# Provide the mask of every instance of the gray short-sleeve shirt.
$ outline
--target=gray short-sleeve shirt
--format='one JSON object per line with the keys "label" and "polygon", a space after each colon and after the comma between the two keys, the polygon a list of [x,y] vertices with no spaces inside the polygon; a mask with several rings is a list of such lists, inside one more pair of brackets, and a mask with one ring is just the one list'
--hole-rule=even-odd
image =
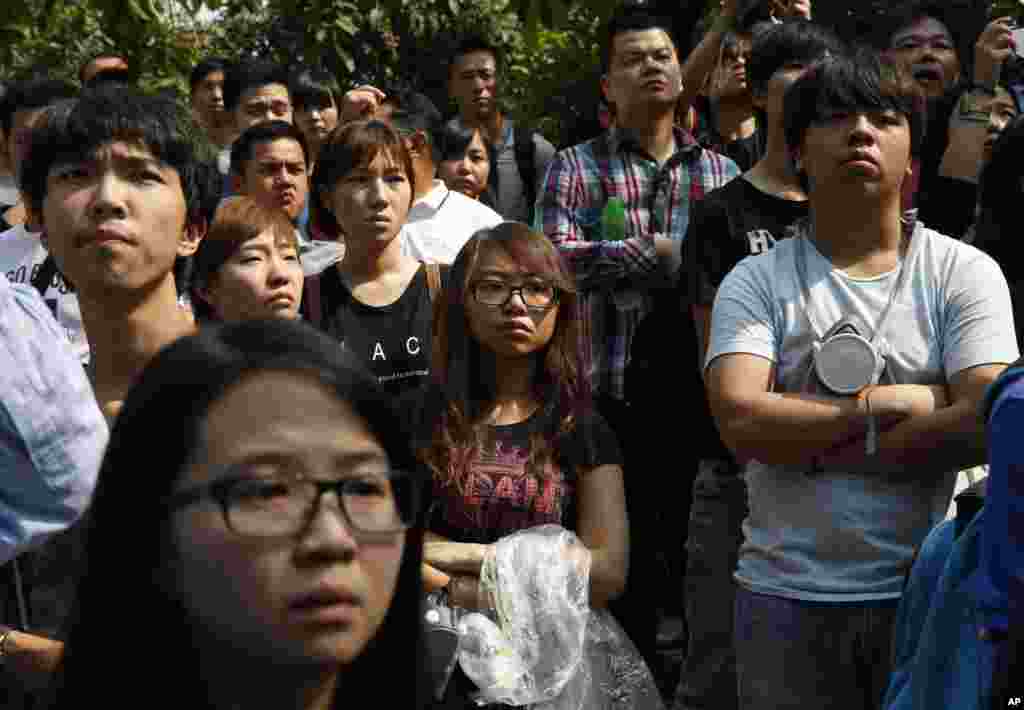
{"label": "gray short-sleeve shirt", "polygon": [[[882,471],[870,476],[831,471],[813,476],[786,466],[771,466],[752,461],[746,467],[750,513],[744,524],[744,539],[736,576],[739,583],[755,592],[814,601],[860,601],[898,597],[914,548],[947,511],[956,471],[938,471],[910,482],[895,482]],[[1009,291],[1000,267],[987,255],[973,247],[917,225],[904,262],[905,280],[880,336],[881,351],[886,354],[888,373],[896,383],[939,384],[961,371],[982,364],[1014,362],[1018,356]],[[838,270],[805,238],[781,241],[771,252],[746,258],[725,278],[716,296],[706,368],[717,356],[748,352],[776,363],[776,391],[802,391],[807,356],[819,332],[854,312],[873,328],[887,304],[900,270],[867,279],[854,279]],[[797,250],[804,249],[809,300],[805,303],[796,268]]]}

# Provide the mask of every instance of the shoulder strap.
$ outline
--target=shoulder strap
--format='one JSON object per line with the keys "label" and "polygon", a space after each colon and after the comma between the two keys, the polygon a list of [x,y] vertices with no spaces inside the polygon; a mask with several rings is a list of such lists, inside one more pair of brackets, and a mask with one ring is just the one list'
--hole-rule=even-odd
{"label": "shoulder strap", "polygon": [[439,264],[434,262],[423,263],[426,274],[427,283],[431,305],[436,302],[442,288],[441,269]]}
{"label": "shoulder strap", "polygon": [[305,305],[306,314],[309,322],[318,329],[322,328],[323,315],[322,310],[320,282],[320,275],[318,274],[306,278],[303,289],[304,293],[303,301]]}
{"label": "shoulder strap", "polygon": [[514,151],[517,168],[524,186],[524,193],[527,200],[530,214],[529,223],[533,222],[532,216],[537,194],[537,175],[535,159],[536,151],[536,144],[534,140],[535,131],[528,127],[516,124],[513,129],[514,141]]}

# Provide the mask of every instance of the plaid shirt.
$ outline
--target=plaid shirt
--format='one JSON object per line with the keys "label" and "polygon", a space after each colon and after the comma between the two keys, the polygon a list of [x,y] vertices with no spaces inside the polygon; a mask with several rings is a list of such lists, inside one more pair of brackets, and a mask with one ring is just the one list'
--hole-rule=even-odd
{"label": "plaid shirt", "polygon": [[[737,176],[740,171],[730,159],[703,149],[684,129],[675,129],[676,153],[661,167],[622,132],[613,129],[595,139],[559,152],[550,165],[536,213],[542,230],[559,249],[580,290],[585,368],[595,393],[624,400],[624,376],[636,327],[651,309],[652,289],[668,282],[656,256],[654,236],[661,234],[681,244],[688,226],[691,203]],[[603,212],[610,197],[620,197],[626,209],[625,239],[612,241],[602,238]]]}

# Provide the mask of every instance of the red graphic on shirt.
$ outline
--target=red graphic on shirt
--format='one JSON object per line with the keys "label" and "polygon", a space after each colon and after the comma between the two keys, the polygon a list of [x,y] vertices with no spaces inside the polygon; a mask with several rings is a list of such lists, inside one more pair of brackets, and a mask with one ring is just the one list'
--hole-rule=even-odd
{"label": "red graphic on shirt", "polygon": [[445,527],[466,531],[468,539],[492,541],[518,530],[545,524],[563,524],[564,503],[571,491],[559,468],[548,463],[542,476],[527,474],[526,465],[529,458],[529,450],[497,441],[490,451],[484,451],[469,463],[469,472],[461,493],[453,487],[443,487],[435,491],[440,503],[441,523]]}

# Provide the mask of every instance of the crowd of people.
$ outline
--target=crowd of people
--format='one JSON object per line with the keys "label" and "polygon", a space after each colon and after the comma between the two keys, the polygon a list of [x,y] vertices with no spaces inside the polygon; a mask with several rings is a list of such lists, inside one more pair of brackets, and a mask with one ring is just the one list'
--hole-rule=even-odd
{"label": "crowd of people", "polygon": [[[0,82],[0,409],[0,703],[9,708],[129,707],[144,701],[213,708],[494,707],[721,710],[1004,708],[1019,704],[1024,508],[1015,428],[1024,396],[1020,330],[1024,285],[1012,248],[1016,201],[1024,197],[1024,79],[1010,17],[995,17],[967,44],[944,2],[910,1],[871,42],[849,42],[815,21],[810,0],[725,1],[684,57],[669,20],[642,3],[619,8],[604,31],[601,133],[560,149],[508,111],[500,46],[467,36],[449,52],[450,117],[409,82],[344,88],[323,68],[209,57],[191,71],[189,103],[137,89],[127,58],[104,53],[83,65],[78,86],[45,74]],[[659,651],[682,648],[679,674],[665,672]]]}

